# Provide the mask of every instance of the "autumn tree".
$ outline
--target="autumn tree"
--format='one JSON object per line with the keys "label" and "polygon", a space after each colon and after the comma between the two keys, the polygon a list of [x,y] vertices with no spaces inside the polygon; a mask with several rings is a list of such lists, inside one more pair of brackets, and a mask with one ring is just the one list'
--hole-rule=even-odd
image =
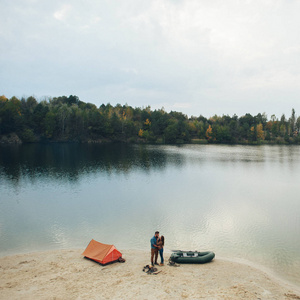
{"label": "autumn tree", "polygon": [[265,139],[264,130],[263,132],[263,127],[262,123],[259,123],[256,128],[257,140],[263,140]]}
{"label": "autumn tree", "polygon": [[257,141],[257,133],[255,125],[254,127],[253,125],[250,129],[251,134],[250,135],[251,141]]}
{"label": "autumn tree", "polygon": [[210,124],[206,131],[206,137],[209,142],[211,141],[213,137],[212,134],[212,128]]}

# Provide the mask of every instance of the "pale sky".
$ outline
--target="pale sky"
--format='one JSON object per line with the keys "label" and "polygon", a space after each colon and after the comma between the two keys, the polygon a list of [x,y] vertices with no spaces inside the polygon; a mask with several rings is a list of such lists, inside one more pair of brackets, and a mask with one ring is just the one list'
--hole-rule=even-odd
{"label": "pale sky", "polygon": [[146,0],[75,0],[71,1],[57,0],[0,0],[0,95],[26,97],[33,95],[40,101],[46,96],[77,95],[82,101],[97,104],[127,104],[134,107],[145,107],[150,105],[153,110],[164,107],[166,111],[180,111],[190,116],[236,115],[266,113],[269,119],[273,113],[280,119],[282,112],[289,118],[292,108],[300,115],[300,0]]}

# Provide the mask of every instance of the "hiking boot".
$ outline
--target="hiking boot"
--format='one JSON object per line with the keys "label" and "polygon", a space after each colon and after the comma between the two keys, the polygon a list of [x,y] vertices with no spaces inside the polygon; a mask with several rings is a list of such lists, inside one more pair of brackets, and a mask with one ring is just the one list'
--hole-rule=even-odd
{"label": "hiking boot", "polygon": [[159,266],[164,266],[164,264],[162,263],[160,263]]}

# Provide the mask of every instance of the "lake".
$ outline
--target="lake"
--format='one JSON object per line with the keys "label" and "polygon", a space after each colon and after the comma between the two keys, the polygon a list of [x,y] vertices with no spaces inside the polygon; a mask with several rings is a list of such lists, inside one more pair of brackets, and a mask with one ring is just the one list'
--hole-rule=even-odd
{"label": "lake", "polygon": [[106,145],[92,144],[26,144],[28,145],[0,147],[0,256],[18,253],[67,248],[85,248],[92,238],[103,243],[113,244],[119,249],[133,249],[150,250],[150,239],[157,229],[166,239],[166,250],[178,249],[185,250],[214,251],[217,257],[243,260],[267,269],[278,276],[295,284],[300,285],[300,146],[248,146],[202,145],[164,146],[110,144]]}

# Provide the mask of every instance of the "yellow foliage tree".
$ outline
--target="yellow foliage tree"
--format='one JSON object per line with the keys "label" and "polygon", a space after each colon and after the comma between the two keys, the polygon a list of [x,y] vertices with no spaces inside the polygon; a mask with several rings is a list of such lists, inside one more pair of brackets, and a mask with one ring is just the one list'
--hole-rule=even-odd
{"label": "yellow foliage tree", "polygon": [[208,128],[206,131],[206,137],[209,142],[212,138],[212,128],[210,124]]}
{"label": "yellow foliage tree", "polygon": [[257,139],[260,140],[264,140],[265,138],[264,132],[263,130],[263,126],[260,122],[260,124],[258,124],[256,129],[257,133]]}
{"label": "yellow foliage tree", "polygon": [[140,128],[138,135],[140,136],[138,137],[143,137],[143,135],[144,131],[141,129]]}
{"label": "yellow foliage tree", "polygon": [[8,101],[8,99],[3,95],[1,96],[0,97],[0,102],[4,103]]}
{"label": "yellow foliage tree", "polygon": [[133,116],[133,112],[132,108],[128,107],[127,106],[126,113],[126,118],[130,120],[131,120]]}

